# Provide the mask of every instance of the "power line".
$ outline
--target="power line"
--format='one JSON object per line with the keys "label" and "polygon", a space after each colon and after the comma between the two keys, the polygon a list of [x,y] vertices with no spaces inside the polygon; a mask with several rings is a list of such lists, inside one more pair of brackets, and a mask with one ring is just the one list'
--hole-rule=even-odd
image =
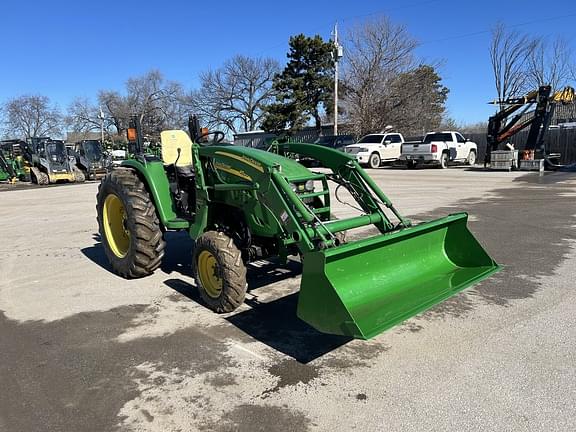
{"label": "power line", "polygon": [[[427,0],[419,2],[408,4],[401,6],[393,8],[384,9],[364,14],[342,17],[337,17],[333,19],[330,23],[325,23],[316,27],[312,30],[308,30],[308,33],[318,33],[324,30],[329,26],[331,27],[334,22],[344,22],[366,17],[371,16],[383,14],[400,10],[408,9],[412,8],[426,5],[443,1],[444,0]],[[286,41],[263,49],[256,54],[259,55],[276,48],[286,45],[288,41]]]}
{"label": "power line", "polygon": [[[456,40],[475,36],[483,34],[489,34],[493,30],[483,30],[474,32],[458,35],[432,40],[421,42],[420,45],[436,43],[452,40]],[[515,28],[524,26],[534,24],[556,20],[566,18],[576,17],[576,13],[571,13],[552,17],[537,19],[530,21],[525,22],[506,26],[506,27],[511,28]]]}
{"label": "power line", "polygon": [[[390,9],[377,11],[365,14],[338,18],[335,21],[343,22],[365,17],[414,7],[438,2],[442,0],[430,0],[421,2]],[[490,34],[492,30],[490,29],[478,30],[480,31],[473,32],[420,42],[419,45],[425,45],[444,42],[447,41],[463,39],[485,34]],[[535,24],[563,19],[576,17],[576,12],[572,13],[537,19],[520,23],[508,25],[507,28],[515,28]],[[260,55],[265,52],[286,45],[287,42],[283,42],[264,49],[257,54]],[[332,24],[332,23],[324,25],[326,27],[319,27],[314,30],[314,32],[323,29]]]}

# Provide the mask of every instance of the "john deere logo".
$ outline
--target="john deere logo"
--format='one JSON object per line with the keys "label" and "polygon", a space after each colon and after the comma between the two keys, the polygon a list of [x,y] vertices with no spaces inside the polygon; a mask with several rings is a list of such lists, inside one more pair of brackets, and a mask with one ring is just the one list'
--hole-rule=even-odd
{"label": "john deere logo", "polygon": [[221,162],[214,162],[214,165],[216,169],[246,180],[251,181],[252,179],[248,174],[241,170],[236,169],[232,167],[231,166]]}

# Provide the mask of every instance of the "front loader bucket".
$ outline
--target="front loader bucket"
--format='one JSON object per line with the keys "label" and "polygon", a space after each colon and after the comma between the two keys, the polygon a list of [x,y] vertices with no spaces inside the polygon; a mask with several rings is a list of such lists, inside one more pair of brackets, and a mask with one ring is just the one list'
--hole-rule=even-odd
{"label": "front loader bucket", "polygon": [[460,213],[392,233],[348,243],[335,248],[307,253],[303,258],[303,271],[297,316],[321,332],[363,339],[368,339],[454,295],[458,292],[498,271],[499,267],[489,256],[467,228],[467,213]]}

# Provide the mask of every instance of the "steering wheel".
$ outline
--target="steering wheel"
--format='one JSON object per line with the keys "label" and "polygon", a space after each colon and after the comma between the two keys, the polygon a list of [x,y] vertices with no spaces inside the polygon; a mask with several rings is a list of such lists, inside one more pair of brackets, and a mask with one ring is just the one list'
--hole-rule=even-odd
{"label": "steering wheel", "polygon": [[[203,133],[198,136],[197,139],[198,144],[205,146],[213,145],[222,142],[225,137],[225,133],[221,131],[208,131],[210,132]],[[201,140],[206,137],[212,135],[213,135],[213,139],[211,141],[203,142]]]}

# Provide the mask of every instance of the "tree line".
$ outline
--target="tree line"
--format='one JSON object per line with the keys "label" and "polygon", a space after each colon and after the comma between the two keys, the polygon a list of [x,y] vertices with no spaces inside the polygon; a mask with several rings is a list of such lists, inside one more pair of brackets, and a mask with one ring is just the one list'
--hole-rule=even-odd
{"label": "tree line", "polygon": [[[335,44],[318,36],[310,37],[300,34],[291,37],[285,66],[272,58],[237,55],[227,60],[219,67],[200,73],[198,89],[186,89],[182,83],[169,80],[158,70],[152,70],[141,76],[128,78],[122,90],[100,90],[94,101],[86,98],[75,98],[63,112],[44,95],[22,95],[6,101],[1,112],[5,135],[24,137],[62,134],[63,130],[83,133],[103,130],[111,139],[123,135],[131,115],[139,115],[145,134],[156,135],[162,130],[172,128],[185,128],[188,114],[195,112],[206,126],[233,134],[261,129],[278,133],[290,133],[310,124],[320,131],[321,125],[332,123],[334,119],[334,68]],[[341,62],[338,115],[342,131],[359,135],[380,131],[389,125],[407,135],[416,135],[444,126],[457,126],[447,115],[445,106],[449,90],[443,83],[438,71],[441,61],[427,62],[417,57],[418,42],[403,25],[396,24],[387,17],[381,16],[360,23],[348,30],[344,40],[344,56]],[[513,96],[542,83],[549,83],[556,89],[575,77],[570,50],[565,40],[552,40],[507,30],[503,24],[494,27],[489,51],[498,100]]]}

